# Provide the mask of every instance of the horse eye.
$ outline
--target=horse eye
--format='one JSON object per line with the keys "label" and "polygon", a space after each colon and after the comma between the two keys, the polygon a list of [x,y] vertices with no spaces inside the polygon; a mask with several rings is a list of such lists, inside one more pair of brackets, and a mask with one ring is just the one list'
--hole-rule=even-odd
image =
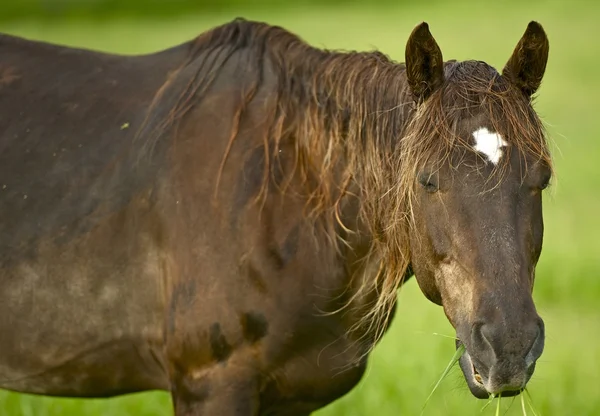
{"label": "horse eye", "polygon": [[438,179],[435,175],[428,173],[421,173],[418,178],[419,184],[424,188],[426,192],[433,193],[439,191],[439,186]]}
{"label": "horse eye", "polygon": [[545,180],[544,180],[540,186],[539,187],[540,190],[544,190],[550,186],[550,180],[549,178]]}
{"label": "horse eye", "polygon": [[544,177],[539,187],[540,190],[544,190],[550,186],[551,177],[549,174],[548,176],[544,176]]}

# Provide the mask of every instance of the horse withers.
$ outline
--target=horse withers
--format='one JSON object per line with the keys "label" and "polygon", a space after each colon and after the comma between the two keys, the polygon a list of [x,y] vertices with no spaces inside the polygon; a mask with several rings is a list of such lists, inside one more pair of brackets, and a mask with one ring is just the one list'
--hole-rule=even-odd
{"label": "horse withers", "polygon": [[395,63],[379,52],[345,53],[316,49],[279,27],[237,19],[171,49],[142,56],[119,56],[1,36],[0,45],[0,388],[52,396],[103,397],[155,389],[171,391],[176,415],[307,415],[349,392],[363,376],[369,354],[393,319],[398,288],[413,274],[425,297],[442,306],[466,351],[460,361],[467,384],[476,397],[517,395],[527,384],[544,346],[544,327],[532,300],[535,267],[542,249],[542,191],[549,183],[552,167],[542,124],[532,106],[532,97],[540,85],[548,57],[548,40],[540,24],[531,21],[501,74],[483,61],[445,61],[425,22],[416,27],[407,41],[405,64]]}

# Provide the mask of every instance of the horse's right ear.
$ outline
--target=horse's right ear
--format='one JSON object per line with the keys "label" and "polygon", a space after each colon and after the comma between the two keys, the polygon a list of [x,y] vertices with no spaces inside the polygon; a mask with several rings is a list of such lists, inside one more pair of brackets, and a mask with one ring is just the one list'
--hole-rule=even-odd
{"label": "horse's right ear", "polygon": [[442,85],[444,79],[443,70],[443,59],[441,50],[429,30],[429,25],[425,22],[421,22],[412,32],[407,42],[405,54],[406,71],[408,83],[416,102],[419,103],[425,100],[438,88]]}

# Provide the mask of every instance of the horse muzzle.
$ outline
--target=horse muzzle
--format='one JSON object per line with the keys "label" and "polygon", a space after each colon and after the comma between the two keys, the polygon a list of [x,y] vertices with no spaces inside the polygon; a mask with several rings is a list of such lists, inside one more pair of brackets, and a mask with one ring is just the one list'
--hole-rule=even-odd
{"label": "horse muzzle", "polygon": [[[491,396],[507,397],[517,395],[523,391],[535,371],[535,363],[542,353],[544,344],[544,323],[539,318],[536,322],[515,332],[519,335],[519,339],[502,339],[497,332],[485,325],[474,325],[469,343],[465,343],[465,351],[458,361],[471,393],[479,399],[487,399]],[[456,344],[457,349],[464,343],[457,339]]]}

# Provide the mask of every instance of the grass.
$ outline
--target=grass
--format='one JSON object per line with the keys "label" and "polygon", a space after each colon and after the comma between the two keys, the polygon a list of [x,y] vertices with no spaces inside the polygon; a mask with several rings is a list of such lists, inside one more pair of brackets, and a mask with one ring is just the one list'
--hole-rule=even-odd
{"label": "grass", "polygon": [[[427,20],[447,59],[482,59],[499,68],[505,63],[530,19],[540,20],[549,34],[551,46],[550,61],[536,107],[548,125],[550,136],[554,143],[558,177],[544,201],[546,229],[544,251],[538,268],[535,298],[547,329],[547,345],[529,389],[531,400],[527,414],[546,415],[593,415],[600,407],[598,366],[600,362],[600,315],[597,306],[600,289],[599,235],[600,177],[600,143],[597,138],[597,99],[600,95],[600,80],[597,75],[600,56],[596,53],[600,30],[597,24],[600,6],[590,2],[495,2],[491,4],[454,2],[422,2],[390,8],[348,7],[274,10],[267,13],[243,9],[236,13],[181,17],[155,21],[116,19],[99,22],[66,21],[48,22],[25,21],[0,25],[0,31],[67,44],[124,53],[148,52],[184,41],[206,29],[240,15],[281,25],[298,33],[316,46],[350,49],[379,49],[402,61],[405,42],[416,22]],[[454,335],[441,309],[425,300],[414,281],[401,290],[398,314],[390,331],[374,353],[366,376],[351,393],[319,412],[317,416],[332,416],[420,414],[429,394],[455,350],[453,340],[435,334]],[[171,415],[169,396],[164,393],[146,393],[105,400],[55,399],[0,392],[0,415],[12,416],[105,415],[115,416],[138,415],[146,416]],[[507,398],[481,411],[484,404],[470,395],[458,367],[454,366],[428,401],[424,415],[489,415],[493,414],[523,415],[530,395],[522,396],[521,406]]]}
{"label": "grass", "polygon": [[431,398],[438,388],[443,380],[444,380],[453,368],[458,362],[464,353],[466,349],[463,343],[456,350],[452,358],[446,367],[431,391],[425,400],[422,410],[421,416],[425,410],[426,406]]}

